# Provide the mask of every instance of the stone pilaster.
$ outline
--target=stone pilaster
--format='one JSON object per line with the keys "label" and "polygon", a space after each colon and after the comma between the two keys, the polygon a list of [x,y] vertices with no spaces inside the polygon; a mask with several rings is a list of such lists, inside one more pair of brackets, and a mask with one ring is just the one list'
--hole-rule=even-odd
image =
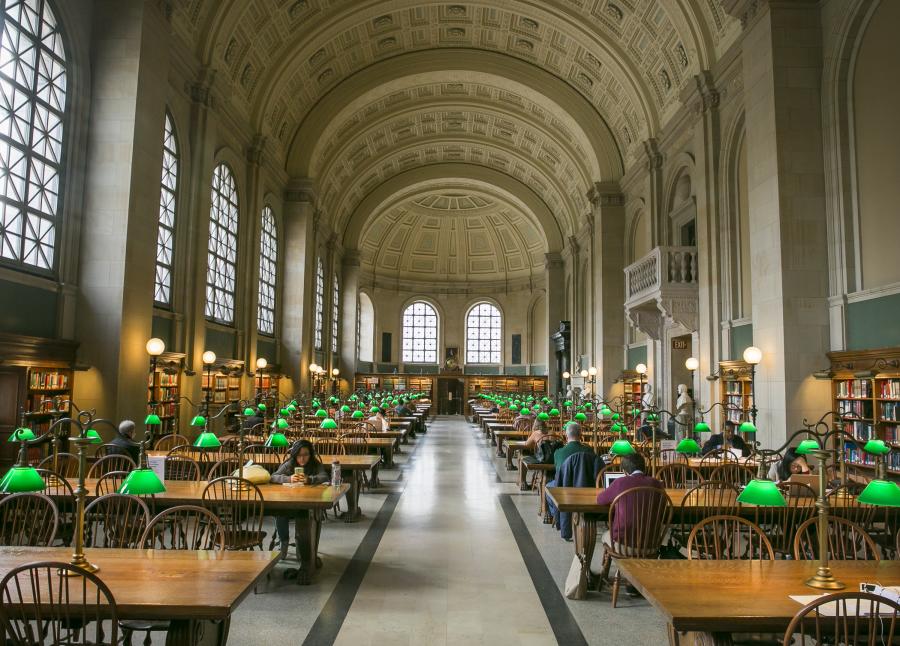
{"label": "stone pilaster", "polygon": [[343,379],[349,380],[351,391],[357,362],[357,327],[359,290],[360,284],[360,255],[358,250],[345,249],[342,260],[341,278],[342,282],[341,299],[341,328],[340,367]]}
{"label": "stone pilaster", "polygon": [[[545,258],[545,269],[546,299],[548,330],[551,335],[558,330],[560,321],[565,320],[565,263],[559,253],[546,253]],[[555,392],[559,377],[559,372],[557,367],[555,346],[551,342],[549,338],[540,341],[548,345],[548,383],[551,394]]]}

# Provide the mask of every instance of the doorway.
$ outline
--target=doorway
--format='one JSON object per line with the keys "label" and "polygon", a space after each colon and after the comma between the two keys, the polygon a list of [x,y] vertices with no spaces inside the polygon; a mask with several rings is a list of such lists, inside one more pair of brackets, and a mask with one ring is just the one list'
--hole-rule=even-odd
{"label": "doorway", "polygon": [[457,377],[443,378],[438,379],[438,414],[445,415],[457,415],[462,413],[462,407],[464,387],[464,380]]}

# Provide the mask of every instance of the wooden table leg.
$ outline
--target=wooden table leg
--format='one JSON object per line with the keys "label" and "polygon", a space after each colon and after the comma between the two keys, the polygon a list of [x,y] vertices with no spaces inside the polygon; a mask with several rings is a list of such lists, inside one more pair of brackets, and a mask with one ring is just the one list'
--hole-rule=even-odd
{"label": "wooden table leg", "polygon": [[297,576],[297,584],[302,585],[308,585],[312,583],[315,573],[318,568],[318,560],[317,556],[318,546],[321,530],[321,510],[315,509],[303,514],[297,514],[295,528],[297,557],[300,564]]}
{"label": "wooden table leg", "polygon": [[505,453],[503,447],[503,438],[501,437],[497,439],[497,457],[504,457]]}
{"label": "wooden table leg", "polygon": [[393,468],[394,464],[393,459],[393,447],[389,446],[384,449],[385,452],[383,458],[384,458],[385,466],[388,468]]}
{"label": "wooden table leg", "polygon": [[172,620],[166,635],[166,646],[226,646],[230,625],[230,617],[221,621],[203,621],[188,619],[182,619]]}
{"label": "wooden table leg", "polygon": [[348,505],[348,511],[342,514],[345,523],[349,523],[356,522],[361,515],[361,511],[358,505],[361,475],[359,471],[355,470],[343,471],[344,474],[349,474],[349,479],[347,480],[350,484],[350,489],[347,493],[346,498]]}
{"label": "wooden table leg", "polygon": [[549,524],[549,510],[547,506],[545,493],[546,479],[546,472],[541,470],[539,484],[539,515],[545,523]]}
{"label": "wooden table leg", "polygon": [[590,576],[590,567],[596,543],[597,534],[596,521],[584,514],[578,513],[572,513],[575,553],[581,564],[581,571],[577,590],[573,598],[577,600],[585,599]]}
{"label": "wooden table leg", "polygon": [[506,466],[507,470],[515,470],[515,468],[512,461],[515,456],[519,453],[519,449],[514,450],[507,446],[506,453]]}

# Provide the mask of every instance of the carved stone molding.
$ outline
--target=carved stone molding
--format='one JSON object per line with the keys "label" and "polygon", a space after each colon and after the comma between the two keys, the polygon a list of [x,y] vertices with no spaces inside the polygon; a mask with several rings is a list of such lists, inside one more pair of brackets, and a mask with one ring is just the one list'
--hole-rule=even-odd
{"label": "carved stone molding", "polygon": [[693,331],[697,330],[699,321],[699,302],[697,297],[673,298],[663,298],[658,301],[658,306],[668,322],[680,325],[689,331]]}
{"label": "carved stone molding", "polygon": [[694,76],[695,92],[696,100],[693,104],[693,109],[696,114],[704,114],[719,107],[721,100],[721,93],[716,87],[711,74],[708,70],[705,70]]}
{"label": "carved stone molding", "polygon": [[552,269],[562,269],[564,266],[564,262],[562,257],[560,253],[556,252],[551,252],[549,253],[545,253],[545,269],[549,270]]}
{"label": "carved stone molding", "polygon": [[664,323],[662,314],[658,309],[640,308],[626,310],[626,314],[631,324],[638,329],[654,340],[658,340],[662,337],[663,323]]}
{"label": "carved stone molding", "polygon": [[253,138],[246,152],[247,161],[252,164],[259,165],[264,161],[268,146],[268,141],[267,137],[258,132]]}
{"label": "carved stone molding", "polygon": [[186,83],[185,91],[193,103],[201,105],[209,109],[215,109],[216,105],[216,101],[213,92],[216,75],[216,70],[210,67],[204,67],[195,81]]}
{"label": "carved stone molding", "polygon": [[655,138],[650,138],[644,142],[645,153],[647,158],[646,167],[647,171],[657,171],[661,169],[664,161],[664,157],[659,148],[659,141]]}
{"label": "carved stone molding", "polygon": [[617,182],[595,182],[586,195],[588,199],[594,207],[613,206],[624,206],[624,196]]}
{"label": "carved stone molding", "polygon": [[316,203],[318,196],[316,188],[313,180],[305,178],[291,180],[284,192],[284,200],[287,202],[299,202],[312,204]]}
{"label": "carved stone molding", "polygon": [[357,268],[361,266],[361,257],[359,249],[345,249],[343,253],[342,266],[346,268]]}

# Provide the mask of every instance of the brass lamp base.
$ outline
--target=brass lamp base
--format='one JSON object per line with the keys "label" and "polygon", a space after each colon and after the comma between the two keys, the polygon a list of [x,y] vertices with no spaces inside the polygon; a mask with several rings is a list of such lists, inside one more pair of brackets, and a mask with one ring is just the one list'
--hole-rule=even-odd
{"label": "brass lamp base", "polygon": [[[87,572],[94,573],[100,570],[99,566],[93,564],[88,561],[83,554],[79,555],[75,554],[70,562],[70,565],[83,571]],[[61,571],[61,573],[71,577],[76,574],[70,570]]]}
{"label": "brass lamp base", "polygon": [[819,589],[832,590],[838,590],[845,589],[846,585],[840,581],[836,580],[828,567],[824,568],[820,567],[814,576],[806,580],[805,583],[807,586]]}

